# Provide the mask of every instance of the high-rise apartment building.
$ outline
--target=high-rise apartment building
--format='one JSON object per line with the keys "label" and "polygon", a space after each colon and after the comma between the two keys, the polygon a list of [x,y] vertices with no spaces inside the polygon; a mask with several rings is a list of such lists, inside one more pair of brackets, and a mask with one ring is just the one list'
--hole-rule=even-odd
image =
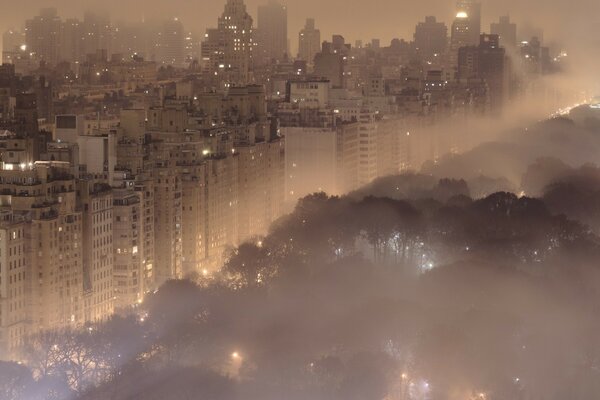
{"label": "high-rise apartment building", "polygon": [[[83,279],[84,301],[84,321],[89,322],[99,322],[107,319],[114,311],[113,268],[114,264],[113,233],[113,197],[111,188],[107,183],[88,178],[78,180],[78,197],[79,207],[82,211],[83,226]],[[133,251],[129,248],[124,248],[126,252]]]}
{"label": "high-rise apartment building", "polygon": [[9,359],[14,358],[30,329],[30,318],[28,282],[31,264],[29,235],[31,227],[27,220],[26,214],[15,213],[9,211],[0,213],[0,359]]}
{"label": "high-rise apartment building", "polygon": [[[7,254],[9,257],[25,254],[28,260],[20,259],[15,266],[14,261],[7,259],[10,264],[2,265],[3,269],[9,266],[8,273],[21,271],[22,262],[27,263],[27,308],[20,310],[26,314],[33,330],[57,328],[80,324],[84,319],[83,309],[82,214],[77,208],[76,197],[76,182],[67,163],[61,162],[32,162],[31,152],[27,148],[23,140],[15,139],[11,141],[14,150],[5,154],[0,175],[0,187],[3,193],[2,205],[11,212],[24,215],[27,226],[22,230],[8,230],[9,234],[16,244],[20,235],[23,240],[17,249],[12,247]],[[16,278],[10,276],[8,284]]]}
{"label": "high-rise apartment building", "polygon": [[145,272],[144,239],[143,241],[145,225],[142,199],[140,195],[128,187],[113,189],[113,226],[114,264],[112,277],[114,290],[115,304],[115,309],[125,309],[142,301],[146,289],[144,276]]}

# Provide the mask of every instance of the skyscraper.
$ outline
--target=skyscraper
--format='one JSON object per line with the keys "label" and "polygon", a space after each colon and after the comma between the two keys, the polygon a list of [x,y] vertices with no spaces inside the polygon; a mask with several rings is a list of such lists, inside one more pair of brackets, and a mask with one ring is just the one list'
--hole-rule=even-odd
{"label": "skyscraper", "polygon": [[227,86],[244,84],[250,81],[250,70],[256,44],[254,39],[253,20],[248,13],[243,0],[227,0],[224,11],[218,21],[218,27],[214,29],[208,29],[205,35],[205,40],[202,45],[202,54],[205,71],[211,79],[217,83]]}
{"label": "skyscraper", "polygon": [[489,92],[491,110],[497,112],[501,110],[504,100],[508,93],[508,83],[505,48],[500,47],[498,35],[490,35],[482,34],[480,38],[480,44],[477,46],[469,46],[463,47],[459,50],[458,63],[458,74],[461,79],[483,79],[487,84]]}
{"label": "skyscraper", "polygon": [[112,32],[110,22],[110,16],[106,13],[85,12],[83,22],[84,37],[83,38],[83,47],[84,55],[96,54],[98,50],[106,50],[107,54],[111,54],[112,48]]}
{"label": "skyscraper", "polygon": [[298,58],[305,61],[310,64],[314,63],[314,58],[321,48],[321,39],[320,30],[315,28],[315,20],[311,18],[306,20],[305,27],[299,32],[299,47]]}
{"label": "skyscraper", "polygon": [[461,15],[467,24],[467,45],[478,45],[481,32],[481,4],[475,0],[459,0],[457,3],[457,16]]}
{"label": "skyscraper", "polygon": [[177,17],[164,22],[162,31],[160,33],[160,39],[158,45],[159,46],[158,50],[159,60],[162,64],[177,67],[183,67],[185,60],[185,34],[183,25]]}
{"label": "skyscraper", "polygon": [[421,55],[425,58],[430,58],[435,54],[441,54],[445,51],[447,44],[447,26],[442,22],[437,22],[435,16],[427,16],[424,22],[419,22],[415,29],[414,38],[415,45]]}
{"label": "skyscraper", "polygon": [[84,36],[83,25],[77,18],[69,18],[61,24],[59,57],[61,61],[76,62],[80,62],[84,61],[84,50],[83,52]]}
{"label": "skyscraper", "polygon": [[282,60],[288,53],[288,39],[287,16],[287,7],[279,3],[275,0],[270,0],[268,4],[259,6],[257,26],[259,58],[261,62],[268,62],[271,60]]}
{"label": "skyscraper", "polygon": [[42,60],[52,65],[57,63],[59,56],[59,39],[61,27],[61,21],[57,14],[56,8],[47,8],[42,10],[39,15],[30,20],[26,21],[26,26],[25,30],[26,36],[26,44],[28,49],[37,59]]}
{"label": "skyscraper", "polygon": [[517,44],[517,27],[515,23],[510,23],[510,16],[501,16],[498,23],[491,23],[491,34],[499,35],[500,41],[500,45],[507,48],[515,49]]}

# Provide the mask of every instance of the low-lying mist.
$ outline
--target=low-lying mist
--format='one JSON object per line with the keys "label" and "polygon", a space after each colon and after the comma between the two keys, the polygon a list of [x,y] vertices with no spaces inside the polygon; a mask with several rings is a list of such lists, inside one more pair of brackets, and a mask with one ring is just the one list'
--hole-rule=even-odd
{"label": "low-lying mist", "polygon": [[577,122],[577,111],[572,119],[562,118],[533,125],[519,140],[484,144],[463,155],[444,158],[423,168],[423,172],[386,177],[342,198],[317,193],[301,200],[293,212],[274,224],[269,234],[232,249],[227,263],[219,274],[191,276],[186,280],[168,282],[130,313],[81,331],[46,332],[30,339],[27,348],[29,368],[3,363],[0,384],[17,398],[36,399],[300,399],[595,399],[600,393],[600,272],[599,268],[600,170],[586,161],[595,161],[598,130],[589,115]]}

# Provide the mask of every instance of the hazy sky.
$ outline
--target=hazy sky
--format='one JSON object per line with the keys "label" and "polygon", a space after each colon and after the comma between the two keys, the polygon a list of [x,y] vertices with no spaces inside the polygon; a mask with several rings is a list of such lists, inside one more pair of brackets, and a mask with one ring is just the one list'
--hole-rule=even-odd
{"label": "hazy sky", "polygon": [[[289,32],[292,48],[296,48],[297,34],[307,16],[315,17],[325,39],[333,33],[341,33],[352,43],[357,39],[380,38],[385,45],[394,37],[411,38],[416,23],[426,15],[434,15],[447,22],[452,20],[455,0],[282,0],[289,8]],[[40,7],[57,6],[60,16],[81,16],[84,9],[103,7],[109,10],[114,20],[172,16],[180,16],[188,30],[202,32],[208,27],[216,24],[217,16],[221,13],[225,0],[30,0],[18,2],[3,0],[0,15],[0,30],[3,31],[10,27],[20,27],[25,19],[37,13]],[[565,36],[569,39],[584,37],[589,34],[594,37],[600,36],[600,0],[483,0],[484,30],[489,31],[489,23],[500,15],[509,13],[518,22],[531,21],[532,25],[544,27],[548,39]],[[256,18],[256,8],[269,0],[246,0],[250,13]]]}

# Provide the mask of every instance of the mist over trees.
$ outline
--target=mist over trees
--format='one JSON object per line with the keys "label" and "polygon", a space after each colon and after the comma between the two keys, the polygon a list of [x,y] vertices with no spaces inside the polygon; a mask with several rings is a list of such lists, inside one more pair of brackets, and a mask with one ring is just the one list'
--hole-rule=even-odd
{"label": "mist over trees", "polygon": [[[299,201],[294,211],[274,224],[266,237],[258,237],[233,249],[219,274],[194,276],[184,281],[169,281],[129,313],[79,331],[50,331],[31,337],[26,346],[27,366],[0,362],[0,391],[12,399],[259,399],[388,400],[463,399],[592,399],[600,390],[600,236],[600,169],[591,163],[600,155],[578,140],[583,137],[596,141],[595,132],[560,119],[533,127],[521,146],[514,143],[485,144],[464,155],[444,158],[416,173],[386,177],[342,198],[316,193]],[[534,141],[543,140],[539,152],[530,154]],[[584,146],[588,152],[575,156]]]}

